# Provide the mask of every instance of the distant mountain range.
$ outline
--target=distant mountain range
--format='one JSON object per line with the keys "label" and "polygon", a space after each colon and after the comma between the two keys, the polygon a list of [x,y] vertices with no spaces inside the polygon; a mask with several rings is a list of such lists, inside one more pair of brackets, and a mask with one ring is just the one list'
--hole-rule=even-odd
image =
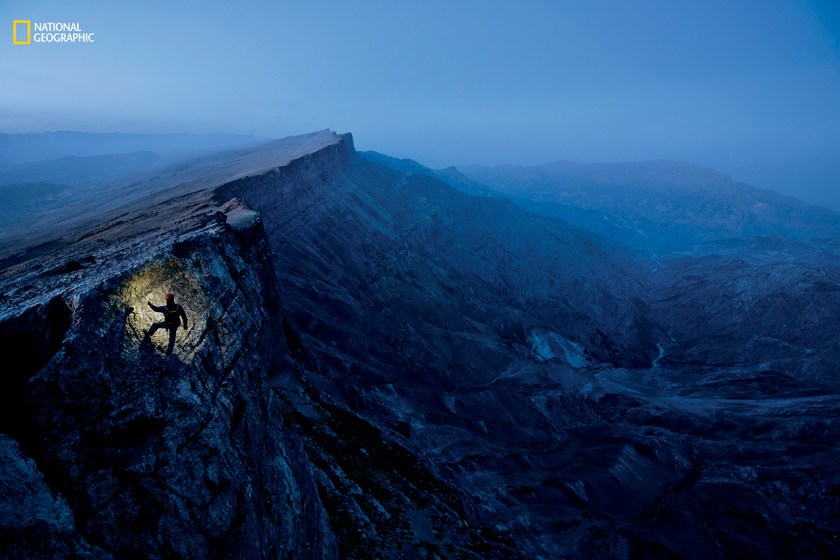
{"label": "distant mountain range", "polygon": [[117,133],[103,134],[76,132],[51,132],[39,134],[0,134],[0,196],[6,203],[0,211],[0,258],[7,255],[2,246],[23,235],[37,237],[48,224],[63,221],[67,218],[80,219],[91,212],[98,213],[126,195],[125,189],[117,196],[106,195],[105,191],[145,181],[152,177],[175,173],[189,162],[208,155],[246,149],[266,142],[253,136],[231,135],[159,134],[147,135]]}
{"label": "distant mountain range", "polygon": [[92,133],[72,131],[59,131],[55,132],[18,134],[0,134],[0,165],[14,165],[48,160],[70,156],[80,157],[114,155],[135,152],[153,152],[165,158],[177,158],[193,156],[203,153],[240,148],[264,142],[268,139],[245,135],[215,134],[142,134],[116,133]]}
{"label": "distant mountain range", "polygon": [[133,172],[164,163],[168,159],[157,153],[148,151],[86,156],[65,156],[53,159],[19,164],[8,164],[0,167],[0,184],[7,184],[31,181],[51,182],[79,186],[100,186]]}
{"label": "distant mountain range", "polygon": [[400,160],[371,152],[363,152],[363,156],[403,172],[426,174],[443,181],[469,194],[506,197],[531,212],[565,220],[588,230],[654,254],[701,250],[702,245],[710,242],[758,237],[773,237],[795,239],[840,237],[840,214],[829,209],[804,203],[794,198],[734,181],[722,173],[684,162],[668,161],[592,164],[558,162],[537,166],[470,166],[457,169],[431,170],[411,160]]}
{"label": "distant mountain range", "polygon": [[682,162],[668,161],[610,164],[579,164],[560,162],[534,167],[507,166],[499,167],[468,167],[461,170],[470,178],[520,200],[522,205],[533,211],[562,218],[592,230],[622,239],[627,243],[659,253],[687,249],[705,242],[750,237],[827,238],[840,236],[840,214],[828,209],[804,203],[794,198],[734,181],[719,172]]}
{"label": "distant mountain range", "polygon": [[[701,251],[707,243],[760,237],[794,239],[840,237],[840,214],[767,190],[739,183],[721,173],[684,162],[662,161],[603,164],[581,164],[558,162],[537,166],[474,166],[433,170],[411,160],[394,158],[374,152],[361,152],[361,156],[400,172],[430,176],[472,196],[503,197],[534,213],[562,220],[653,255]],[[184,163],[204,155],[255,146],[263,140],[250,136],[224,135],[157,134],[145,135],[110,133],[55,132],[39,134],[0,134],[0,184],[8,194],[32,182],[43,186],[25,195],[27,213],[36,214],[56,206],[56,188],[45,192],[43,184],[70,186],[77,190],[61,189],[61,198],[75,197],[88,188],[109,188],[120,185],[139,184],[155,175],[164,177]],[[12,205],[0,214],[0,229],[11,227],[18,205]]]}

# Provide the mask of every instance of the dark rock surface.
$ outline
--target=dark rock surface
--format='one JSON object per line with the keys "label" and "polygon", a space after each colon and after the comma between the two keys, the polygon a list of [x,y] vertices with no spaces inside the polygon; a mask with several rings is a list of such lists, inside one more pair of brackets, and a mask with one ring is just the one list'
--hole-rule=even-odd
{"label": "dark rock surface", "polygon": [[[93,264],[86,268],[62,267],[63,275],[76,278],[65,292],[27,314],[36,317],[23,323],[20,315],[2,323],[6,332],[18,328],[18,340],[4,335],[4,351],[11,355],[21,350],[21,340],[43,341],[35,366],[14,374],[30,377],[27,384],[16,383],[16,414],[5,416],[3,427],[37,463],[49,488],[65,498],[75,520],[76,535],[115,557],[276,557],[290,554],[331,555],[336,547],[301,447],[285,433],[279,403],[265,380],[282,362],[282,339],[267,318],[276,307],[256,303],[277,301],[259,222],[235,231],[225,224],[225,211],[236,212],[236,204],[212,211],[198,195],[159,211],[168,216],[193,215],[174,226],[125,237],[99,251],[99,239],[89,238],[71,247],[76,251],[91,251]],[[147,299],[160,303],[165,290],[176,292],[189,308],[190,328],[178,334],[178,349],[172,357],[163,356],[155,343],[142,344],[142,330],[151,322]],[[68,319],[59,335],[42,331],[59,323],[50,320],[48,308],[64,304]],[[154,210],[136,219],[150,224],[160,218]]]}
{"label": "dark rock surface", "polygon": [[759,240],[735,244],[729,243],[715,248],[714,254],[697,257],[685,256],[667,260],[654,276],[659,287],[655,292],[652,310],[669,333],[668,340],[663,342],[668,354],[660,363],[678,365],[695,363],[715,366],[763,364],[760,369],[779,369],[794,378],[833,382],[840,367],[840,335],[836,327],[840,318],[840,241],[821,241]]}
{"label": "dark rock surface", "polygon": [[[12,557],[587,558],[824,558],[840,556],[837,367],[835,246],[826,242],[742,241],[656,263],[617,242],[497,198],[471,198],[411,166],[395,169],[356,155],[350,137],[320,132],[205,162],[138,183],[135,195],[105,203],[103,215],[45,229],[36,242],[64,245],[52,252],[15,243],[18,254],[0,274],[0,343],[5,354],[24,356],[2,379],[0,441],[2,554]],[[178,331],[175,355],[164,356],[165,333],[143,345],[143,329],[157,319],[145,302],[161,303],[166,292],[174,292],[187,310],[190,328]]]}
{"label": "dark rock surface", "polygon": [[22,455],[17,442],[5,435],[0,435],[0,541],[3,547],[3,557],[10,558],[46,557],[61,558],[106,558],[111,557],[103,551],[89,546],[79,534],[75,524],[72,512],[63,498],[54,496],[33,460]]}

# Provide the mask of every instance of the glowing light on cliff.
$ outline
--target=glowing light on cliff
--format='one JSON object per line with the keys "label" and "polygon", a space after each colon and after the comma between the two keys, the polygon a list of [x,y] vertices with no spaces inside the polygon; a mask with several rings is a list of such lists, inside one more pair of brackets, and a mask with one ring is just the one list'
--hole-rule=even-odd
{"label": "glowing light on cliff", "polygon": [[[208,300],[198,284],[189,274],[181,261],[173,258],[162,262],[153,262],[133,275],[124,285],[120,295],[127,307],[132,308],[126,319],[126,335],[139,343],[147,329],[154,323],[163,321],[163,315],[150,309],[148,303],[158,306],[165,305],[165,294],[170,293],[175,295],[176,302],[182,305],[186,312],[189,324],[188,329],[179,328],[177,332],[175,353],[183,356],[185,351],[191,353],[196,337],[196,321],[208,307]],[[164,341],[164,334],[155,335],[154,341],[159,347]]]}

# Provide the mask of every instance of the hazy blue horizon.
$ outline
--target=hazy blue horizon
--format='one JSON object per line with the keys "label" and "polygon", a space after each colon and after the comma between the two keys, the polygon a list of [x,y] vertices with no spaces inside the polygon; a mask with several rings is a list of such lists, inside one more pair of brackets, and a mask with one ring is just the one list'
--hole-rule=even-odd
{"label": "hazy blue horizon", "polygon": [[[327,128],[353,133],[358,148],[414,159],[430,167],[513,164],[532,165],[561,160],[585,163],[670,159],[690,162],[720,170],[737,180],[840,209],[840,6],[832,2],[671,2],[650,0],[634,2],[429,2],[395,5],[370,1],[337,5],[327,2],[299,4],[254,2],[238,8],[188,0],[176,5],[155,0],[129,6],[95,1],[67,2],[10,0],[0,6],[0,70],[6,78],[0,92],[0,132],[40,132],[50,130],[143,133],[224,133],[279,137]],[[11,45],[13,19],[78,22],[85,31],[96,32],[94,45]]]}

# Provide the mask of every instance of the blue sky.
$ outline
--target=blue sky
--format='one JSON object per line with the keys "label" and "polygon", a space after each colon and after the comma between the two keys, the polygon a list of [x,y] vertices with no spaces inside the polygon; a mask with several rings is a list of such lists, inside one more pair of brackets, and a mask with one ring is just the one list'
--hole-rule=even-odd
{"label": "blue sky", "polygon": [[[740,180],[840,208],[840,2],[776,1],[633,1],[523,2],[473,1],[219,2],[146,0],[142,2],[5,0],[0,5],[0,132],[67,130],[143,132],[235,132],[277,137],[326,128],[353,132],[358,147],[416,159],[431,166],[516,163],[535,164],[561,159],[581,162],[676,158],[714,167]],[[11,20],[76,21],[97,38],[94,45],[11,45]]]}

